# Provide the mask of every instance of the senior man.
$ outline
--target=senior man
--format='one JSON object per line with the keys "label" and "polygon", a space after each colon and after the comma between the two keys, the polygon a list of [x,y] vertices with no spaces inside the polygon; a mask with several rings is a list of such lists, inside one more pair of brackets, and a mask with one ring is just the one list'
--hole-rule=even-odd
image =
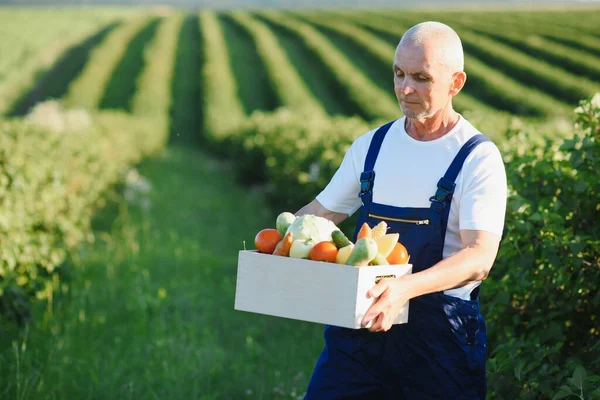
{"label": "senior man", "polygon": [[[478,300],[479,284],[487,277],[496,256],[503,228],[507,193],[504,165],[497,147],[452,108],[452,100],[464,86],[466,78],[461,40],[452,28],[437,22],[424,22],[413,27],[404,34],[396,50],[393,67],[395,95],[405,116],[359,137],[347,152],[341,165],[326,188],[310,203],[298,211],[296,215],[315,214],[339,223],[360,209],[357,231],[364,221],[373,226],[382,220],[387,222],[390,232],[400,232],[400,241],[407,247],[414,268],[411,275],[379,281],[367,294],[376,300],[363,318],[363,326],[373,323],[368,329],[355,330],[333,326],[325,326],[325,347],[315,366],[305,399],[481,399],[486,397],[485,363],[486,355],[486,331]],[[392,325],[402,305],[411,299],[408,324]]]}

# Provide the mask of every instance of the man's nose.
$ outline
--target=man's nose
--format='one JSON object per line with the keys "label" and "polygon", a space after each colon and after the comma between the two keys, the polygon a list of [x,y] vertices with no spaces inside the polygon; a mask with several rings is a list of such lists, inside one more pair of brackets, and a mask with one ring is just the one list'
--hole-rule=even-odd
{"label": "man's nose", "polygon": [[415,91],[414,90],[411,85],[409,79],[406,77],[399,82],[397,82],[397,85],[400,89],[402,94],[406,95],[411,93]]}

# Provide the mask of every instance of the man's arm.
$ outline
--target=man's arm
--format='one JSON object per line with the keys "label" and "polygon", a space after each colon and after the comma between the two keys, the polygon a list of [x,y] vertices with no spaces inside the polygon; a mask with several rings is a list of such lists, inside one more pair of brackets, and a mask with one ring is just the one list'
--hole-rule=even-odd
{"label": "man's arm", "polygon": [[433,266],[419,273],[410,275],[410,282],[411,288],[409,292],[410,298],[416,297],[421,295],[455,288],[460,287],[472,282],[486,279],[497,255],[500,239],[497,235],[486,231],[466,230],[461,230],[460,234],[463,248],[452,255],[442,260]]}
{"label": "man's arm", "polygon": [[300,216],[308,214],[314,215],[328,219],[337,225],[349,217],[347,214],[334,212],[327,209],[318,201],[315,199],[310,203],[303,207],[295,213],[296,216]]}
{"label": "man's arm", "polygon": [[403,304],[412,298],[431,293],[459,287],[474,281],[483,280],[487,277],[497,255],[500,239],[497,235],[486,231],[466,230],[460,231],[463,248],[457,252],[424,271],[394,279],[383,279],[368,292],[367,296],[378,299],[367,312],[363,319],[363,327],[370,321],[374,320],[373,324],[369,329],[373,331],[386,331],[390,329]]}

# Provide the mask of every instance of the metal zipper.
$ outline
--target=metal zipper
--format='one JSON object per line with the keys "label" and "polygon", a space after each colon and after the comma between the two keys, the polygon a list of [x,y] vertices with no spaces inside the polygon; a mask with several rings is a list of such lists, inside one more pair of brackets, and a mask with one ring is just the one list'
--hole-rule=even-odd
{"label": "metal zipper", "polygon": [[384,220],[388,220],[398,222],[409,223],[417,225],[428,225],[430,221],[428,220],[430,219],[420,220],[412,220],[396,218],[388,217],[373,214],[369,214],[368,213],[369,217],[376,218]]}

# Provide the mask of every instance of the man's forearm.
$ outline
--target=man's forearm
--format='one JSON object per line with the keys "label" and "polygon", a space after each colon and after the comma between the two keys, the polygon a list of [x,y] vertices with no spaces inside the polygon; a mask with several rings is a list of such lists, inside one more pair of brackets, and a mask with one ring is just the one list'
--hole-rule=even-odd
{"label": "man's forearm", "polygon": [[426,270],[403,277],[409,292],[409,298],[413,298],[426,294],[460,287],[472,282],[482,280],[486,278],[495,258],[496,251],[486,246],[476,245],[470,245],[434,265]]}
{"label": "man's forearm", "polygon": [[328,219],[336,224],[340,223],[346,219],[348,215],[331,211],[322,206],[317,200],[313,200],[312,202],[303,207],[295,213],[296,216],[300,216],[308,214],[314,215]]}

